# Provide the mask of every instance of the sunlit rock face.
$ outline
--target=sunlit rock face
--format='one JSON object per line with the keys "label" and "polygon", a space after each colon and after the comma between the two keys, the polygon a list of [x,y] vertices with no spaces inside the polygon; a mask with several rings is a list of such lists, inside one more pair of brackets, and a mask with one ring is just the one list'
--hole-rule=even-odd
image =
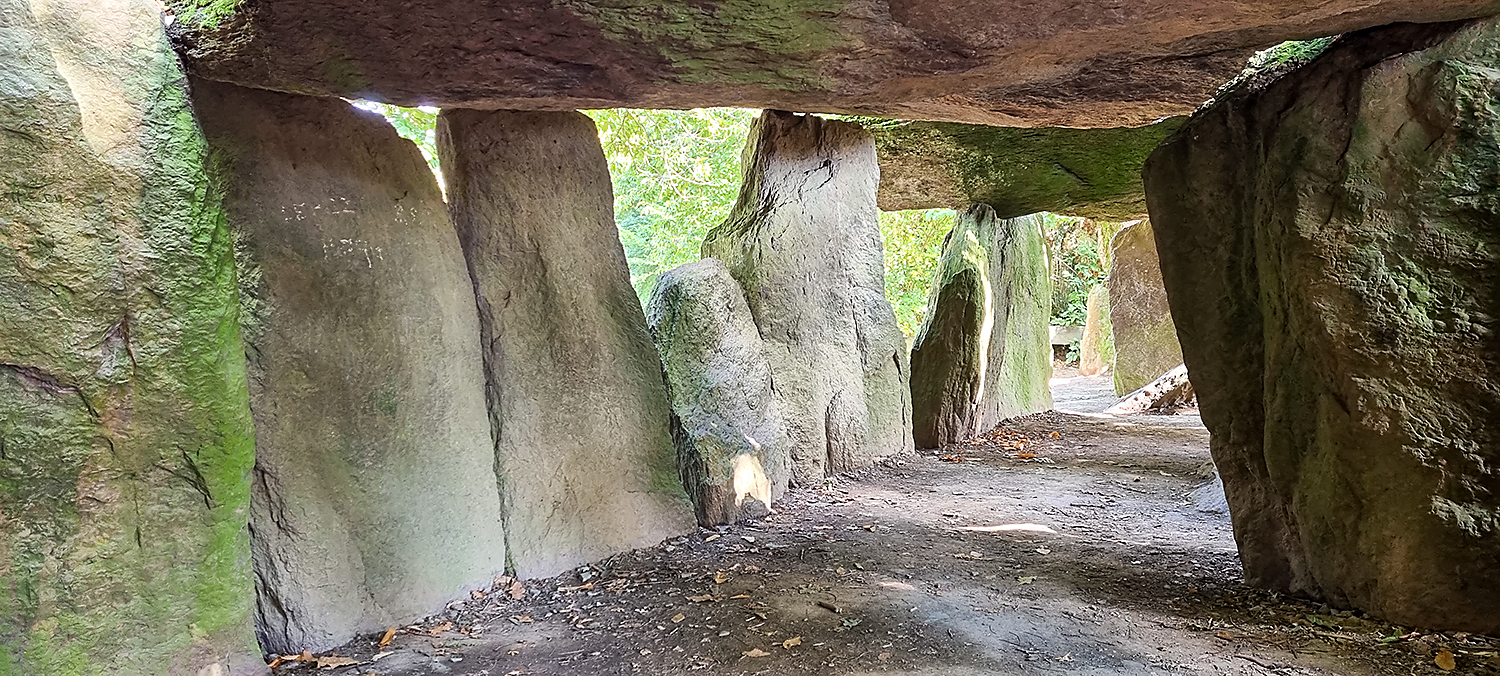
{"label": "sunlit rock face", "polygon": [[921,448],[937,448],[984,433],[1008,417],[1050,409],[1051,347],[1048,328],[1051,311],[1051,285],[1042,220],[1037,215],[1001,220],[989,206],[979,205],[964,212],[947,238],[934,276],[926,320],[913,345],[911,385],[915,444]]}
{"label": "sunlit rock face", "polygon": [[254,447],[234,282],[232,239],[225,225],[203,138],[189,107],[187,82],[161,28],[157,4],[143,0],[0,0],[0,322],[0,674],[174,674],[257,674],[265,671],[253,634],[253,592],[247,523]]}
{"label": "sunlit rock face", "polygon": [[1137,219],[1147,213],[1140,170],[1151,151],[1185,122],[1186,117],[1176,117],[1140,127],[1103,129],[1046,128],[1035,129],[938,122],[905,122],[859,119],[875,138],[881,171],[879,207],[886,211],[941,208],[963,209],[976,204],[989,205],[1004,219],[1046,211],[1117,222]]}
{"label": "sunlit rock face", "polygon": [[1347,36],[1314,62],[1291,73],[1242,84],[1198,115],[1146,164],[1146,185],[1169,301],[1225,486],[1247,578],[1257,584],[1358,607],[1407,625],[1500,632],[1500,418],[1500,340],[1495,322],[1500,311],[1500,120],[1493,112],[1499,104],[1500,21],[1487,20],[1459,25],[1397,26]]}
{"label": "sunlit rock face", "polygon": [[1125,3],[1085,3],[1057,0],[966,0],[936,3],[928,0],[725,0],[519,0],[477,3],[442,0],[168,0],[176,12],[176,41],[199,76],[284,91],[375,99],[398,103],[521,109],[740,106],[1017,126],[1117,127],[1147,125],[1168,116],[1188,114],[1241,69],[1253,50],[1278,43],[1403,21],[1426,22],[1485,16],[1500,11],[1495,0],[1342,0],[1314,3],[1297,0],[1148,0]]}
{"label": "sunlit rock face", "polygon": [[828,475],[867,466],[881,458],[912,450],[907,347],[884,291],[884,259],[875,200],[878,175],[873,139],[857,125],[768,110],[753,124],[743,157],[741,194],[727,221],[708,232],[702,254],[722,260],[741,288],[765,346],[775,390],[786,425],[794,481],[811,486]]}
{"label": "sunlit rock face", "polygon": [[544,577],[633,548],[649,546],[692,529],[691,510],[677,475],[669,426],[670,414],[659,358],[646,328],[613,217],[613,198],[606,160],[592,122],[581,113],[444,110],[439,119],[438,144],[454,222],[467,260],[479,309],[488,404],[495,437],[495,461],[505,515],[508,558],[520,577]]}
{"label": "sunlit rock face", "polygon": [[682,483],[694,502],[699,523],[708,526],[763,516],[786,489],[791,475],[791,458],[765,347],[740,288],[720,260],[709,258],[678,267],[660,276],[646,310],[648,324],[661,356],[672,408],[672,431]]}
{"label": "sunlit rock face", "polygon": [[1111,240],[1108,308],[1115,352],[1113,377],[1116,395],[1123,396],[1141,388],[1182,363],[1182,354],[1166,297],[1154,234],[1150,221],[1146,220],[1122,228]]}
{"label": "sunlit rock face", "polygon": [[264,649],[283,654],[337,647],[361,632],[376,632],[424,617],[467,590],[487,586],[506,560],[479,349],[478,321],[464,259],[433,176],[414,146],[399,137],[385,121],[337,99],[296,96],[195,80],[194,101],[224,181],[226,219],[239,247],[239,276],[245,308],[240,317],[249,364],[251,406],[256,425],[256,469],[251,523],[258,596],[258,632]]}

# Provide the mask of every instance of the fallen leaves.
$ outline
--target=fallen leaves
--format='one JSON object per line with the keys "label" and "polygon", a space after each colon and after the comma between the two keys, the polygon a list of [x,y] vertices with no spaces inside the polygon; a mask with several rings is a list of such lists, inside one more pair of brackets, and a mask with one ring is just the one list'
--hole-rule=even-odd
{"label": "fallen leaves", "polygon": [[670,618],[670,621],[675,624],[680,623],[686,619],[686,615],[679,612]]}
{"label": "fallen leaves", "polygon": [[717,571],[714,576],[714,580],[715,584],[723,584],[728,581],[731,577],[728,572],[722,571]]}
{"label": "fallen leaves", "polygon": [[759,648],[753,648],[742,653],[743,657],[756,658],[765,657],[772,654]]}
{"label": "fallen leaves", "polygon": [[1037,576],[1022,576],[1017,578],[1018,583],[1024,585],[1028,584],[1032,584],[1037,578]]}
{"label": "fallen leaves", "polygon": [[796,636],[785,640],[781,644],[784,649],[790,649],[794,647],[802,645],[802,636]]}
{"label": "fallen leaves", "polygon": [[962,456],[955,454],[951,454],[940,457],[940,461],[944,462],[955,463],[960,463],[964,460]]}
{"label": "fallen leaves", "polygon": [[394,638],[397,630],[393,627],[386,630],[382,636],[378,644],[378,648],[384,648],[390,645]]}
{"label": "fallen leaves", "polygon": [[1449,649],[1442,649],[1436,655],[1434,659],[1435,664],[1441,669],[1445,671],[1452,671],[1456,669],[1456,660],[1454,655]]}
{"label": "fallen leaves", "polygon": [[685,597],[688,601],[696,603],[703,603],[714,602],[717,600],[712,594],[700,594],[702,595],[689,596]]}
{"label": "fallen leaves", "polygon": [[335,655],[325,655],[317,658],[316,663],[316,667],[320,669],[330,669],[338,667],[355,665],[360,664],[359,660]]}
{"label": "fallen leaves", "polygon": [[534,619],[529,615],[524,614],[512,616],[509,619],[512,623],[517,625],[533,623]]}

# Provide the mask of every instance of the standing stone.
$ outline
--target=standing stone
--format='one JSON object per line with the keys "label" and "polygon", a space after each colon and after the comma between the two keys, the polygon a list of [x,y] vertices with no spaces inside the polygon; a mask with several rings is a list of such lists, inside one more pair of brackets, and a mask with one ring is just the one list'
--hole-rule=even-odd
{"label": "standing stone", "polygon": [[772,503],[784,494],[790,478],[791,462],[765,348],[740,288],[721,261],[709,258],[677,267],[659,278],[647,309],[647,321],[662,359],[672,411],[672,429],[682,481],[695,505],[699,523],[707,527],[766,515]]}
{"label": "standing stone", "polygon": [[1182,354],[1168,305],[1151,222],[1146,220],[1122,228],[1111,241],[1111,265],[1108,282],[1110,320],[1115,348],[1114,385],[1116,394],[1122,396],[1138,390],[1182,363]]}
{"label": "standing stone", "polygon": [[1042,219],[1037,215],[1001,220],[990,206],[970,207],[946,238],[934,278],[926,321],[913,346],[911,385],[915,444],[922,448],[935,448],[973,437],[1014,416],[1050,409],[1051,345],[1048,319],[1051,313],[1051,292]]}
{"label": "standing stone", "polygon": [[1097,285],[1090,289],[1087,300],[1087,313],[1083,336],[1080,342],[1080,358],[1078,372],[1084,376],[1093,376],[1103,373],[1108,366],[1106,355],[1108,304],[1107,289],[1101,285]]}
{"label": "standing stone", "polygon": [[143,0],[57,0],[45,3],[0,0],[0,179],[4,184],[0,208],[0,674],[107,674],[124,676],[265,673],[252,628],[253,592],[247,522],[254,447],[238,321],[232,246],[207,162],[204,139],[189,107],[185,77],[162,31],[157,4]]}
{"label": "standing stone", "polygon": [[630,284],[627,263],[613,217],[613,199],[607,165],[594,124],[581,113],[444,110],[438,122],[438,143],[453,216],[478,298],[487,390],[511,561],[519,577],[545,577],[625,550],[652,545],[692,528],[691,516],[675,468],[669,408],[660,362],[647,331],[641,305]]}
{"label": "standing stone", "polygon": [[356,110],[343,100],[296,96],[195,80],[194,100],[228,186],[224,206],[240,246],[240,279],[248,309],[244,321],[257,449],[252,520],[261,643],[270,652],[318,651],[344,643],[356,634],[404,624],[436,611],[464,590],[484,586],[504,568],[505,552],[488,419],[485,412],[476,312],[463,257],[433,176],[416,150],[379,117]]}
{"label": "standing stone", "polygon": [[1169,299],[1227,495],[1247,581],[1363,609],[1404,625],[1495,633],[1500,627],[1500,332],[1500,119],[1493,112],[1500,103],[1500,19],[1454,25],[1401,25],[1345,36],[1313,63],[1279,77],[1246,81],[1201,112],[1149,159],[1145,176]]}
{"label": "standing stone", "polygon": [[786,423],[795,482],[811,486],[829,475],[869,465],[878,459],[912,450],[907,348],[884,290],[884,261],[875,200],[879,176],[872,138],[857,125],[777,111],[765,111],[753,125],[742,158],[742,189],[729,219],[708,233],[702,255],[721,259],[739,283],[766,346],[772,377]]}

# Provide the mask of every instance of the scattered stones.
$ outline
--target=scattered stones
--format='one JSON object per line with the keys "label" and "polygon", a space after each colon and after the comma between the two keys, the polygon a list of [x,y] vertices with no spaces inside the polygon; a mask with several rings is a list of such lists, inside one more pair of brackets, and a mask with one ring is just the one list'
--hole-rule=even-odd
{"label": "scattered stones", "polygon": [[283,94],[195,80],[193,98],[226,185],[225,210],[240,249],[239,266],[252,409],[256,424],[256,467],[252,517],[261,645],[275,654],[332,648],[361,632],[377,631],[427,615],[452,597],[484,585],[507,564],[495,477],[473,297],[461,250],[433,175],[416,150],[383,121],[340,100]]}
{"label": "scattered stones", "polygon": [[1500,557],[1500,394],[1493,385],[1500,361],[1495,325],[1500,232],[1495,226],[1500,129],[1492,112],[1500,86],[1492,68],[1500,51],[1500,21],[1485,20],[1457,25],[1401,25],[1344,36],[1308,66],[1243,82],[1193,119],[1148,160],[1145,177],[1166,287],[1225,487],[1247,576],[1255,584],[1353,606],[1404,624],[1491,633],[1500,632],[1500,578],[1494,574]]}
{"label": "scattered stones", "polygon": [[913,436],[918,448],[938,448],[989,430],[1005,418],[1050,409],[1051,348],[1048,323],[1051,301],[1051,282],[1046,263],[1045,239],[1040,216],[1000,219],[991,207],[979,204],[962,214],[952,232],[947,236],[934,278],[927,320],[915,339],[912,355]]}
{"label": "scattered stones", "polygon": [[1151,223],[1147,220],[1123,227],[1111,241],[1111,264],[1108,282],[1110,322],[1115,350],[1114,381],[1116,394],[1122,396],[1143,387],[1182,362],[1182,354],[1168,304]]}
{"label": "scattered stones", "polygon": [[519,578],[545,577],[626,550],[649,545],[692,529],[691,513],[676,470],[661,363],[647,331],[641,306],[630,284],[627,264],[615,225],[608,167],[592,122],[580,113],[446,110],[439,117],[438,142],[453,217],[477,294],[485,377],[511,564]]}
{"label": "scattered stones", "polygon": [[765,111],[753,125],[745,154],[741,195],[728,220],[708,233],[702,254],[722,260],[741,287],[763,340],[786,426],[794,481],[811,486],[828,475],[870,465],[877,459],[912,450],[907,347],[884,291],[884,261],[875,203],[878,174],[873,139],[857,125],[777,111]]}
{"label": "scattered stones", "polygon": [[184,75],[162,32],[157,4],[143,0],[0,1],[0,119],[0,179],[5,183],[0,215],[0,608],[0,673],[150,676],[166,673],[246,674],[263,667],[255,643],[247,518],[254,445],[238,326],[232,248],[200,129],[193,120]]}
{"label": "scattered stones", "polygon": [[791,471],[791,459],[764,346],[741,290],[720,260],[708,258],[673,269],[660,276],[647,309],[647,322],[662,359],[672,410],[672,429],[682,481],[696,507],[699,523],[707,527],[767,515],[770,505],[786,491]]}

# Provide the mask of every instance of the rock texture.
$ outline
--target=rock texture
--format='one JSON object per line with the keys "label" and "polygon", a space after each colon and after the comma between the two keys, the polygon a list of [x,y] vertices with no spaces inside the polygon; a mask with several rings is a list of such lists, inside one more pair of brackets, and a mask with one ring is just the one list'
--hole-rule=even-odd
{"label": "rock texture", "polygon": [[1249,81],[1205,110],[1151,157],[1146,169],[1148,199],[1172,310],[1226,491],[1248,581],[1325,599],[1333,605],[1358,607],[1407,625],[1500,632],[1500,576],[1500,369],[1500,297],[1499,252],[1500,121],[1494,114],[1500,83],[1492,67],[1500,57],[1500,23],[1490,20],[1461,25],[1399,26],[1346,36],[1311,64],[1272,81]]}
{"label": "rock texture", "polygon": [[1088,294],[1086,323],[1079,349],[1080,353],[1078,370],[1080,375],[1091,376],[1101,374],[1111,366],[1107,355],[1109,299],[1107,289],[1103,286],[1094,286]]}
{"label": "rock texture", "polygon": [[248,514],[253,438],[237,319],[232,247],[206,161],[205,142],[188,106],[186,81],[162,31],[155,4],[141,0],[60,0],[44,3],[0,0],[0,178],[5,184],[0,206],[0,674],[263,674],[253,634]]}
{"label": "rock texture", "polygon": [[1111,264],[1108,281],[1110,321],[1115,351],[1114,384],[1116,394],[1122,396],[1140,389],[1183,362],[1181,351],[1162,280],[1156,242],[1150,220],[1123,227],[1111,241]]}
{"label": "rock texture", "polygon": [[879,458],[912,450],[907,347],[884,291],[884,260],[875,201],[878,173],[873,139],[857,125],[768,110],[753,124],[742,160],[743,186],[728,220],[708,233],[702,254],[722,260],[741,287],[766,347],[773,381],[786,423],[795,481],[809,486],[829,475],[869,465]]}
{"label": "rock texture", "polygon": [[478,299],[489,410],[495,436],[509,556],[517,576],[544,577],[632,548],[647,546],[692,529],[690,509],[677,476],[669,427],[670,414],[660,363],[645,325],[613,218],[613,201],[607,164],[593,123],[580,113],[445,110],[438,120],[438,145],[453,214]]}
{"label": "rock texture", "polygon": [[1008,417],[1050,409],[1051,348],[1048,321],[1051,311],[1051,292],[1042,220],[1037,216],[1000,220],[992,208],[980,204],[964,212],[946,239],[934,278],[927,319],[913,344],[911,381],[914,441],[919,448],[937,448],[984,433]]}
{"label": "rock texture", "polygon": [[1046,211],[1111,221],[1129,221],[1147,213],[1140,171],[1149,153],[1187,120],[1178,116],[1144,127],[1104,129],[1047,128],[1032,129],[937,122],[902,122],[882,120],[859,120],[875,137],[881,170],[879,205],[882,210],[965,208],[976,203],[990,205],[1002,219]]}
{"label": "rock texture", "polygon": [[677,267],[659,278],[647,308],[647,321],[662,360],[672,411],[672,430],[682,482],[695,505],[699,524],[710,526],[763,516],[788,487],[791,459],[765,348],[740,288],[721,261],[709,258]]}
{"label": "rock texture", "polygon": [[270,89],[384,100],[394,103],[525,109],[744,106],[1021,126],[1117,127],[1148,124],[1167,116],[1188,114],[1242,68],[1253,50],[1285,40],[1315,37],[1401,21],[1442,21],[1496,14],[1495,0],[1342,0],[1312,4],[1297,0],[1255,2],[1160,0],[1100,5],[1066,1],[968,0],[938,4],[920,0],[731,0],[709,3],[680,0],[514,0],[502,3],[459,3],[441,0],[168,0],[177,13],[178,43],[199,75]]}
{"label": "rock texture", "polygon": [[255,491],[252,527],[258,595],[258,630],[263,648],[280,654],[337,647],[359,632],[375,632],[429,615],[466,590],[483,586],[505,568],[505,549],[478,342],[479,327],[464,259],[434,179],[418,152],[383,121],[338,99],[303,97],[195,80],[194,100],[227,186],[225,209],[241,250],[239,271],[247,308],[243,319],[256,433]]}

